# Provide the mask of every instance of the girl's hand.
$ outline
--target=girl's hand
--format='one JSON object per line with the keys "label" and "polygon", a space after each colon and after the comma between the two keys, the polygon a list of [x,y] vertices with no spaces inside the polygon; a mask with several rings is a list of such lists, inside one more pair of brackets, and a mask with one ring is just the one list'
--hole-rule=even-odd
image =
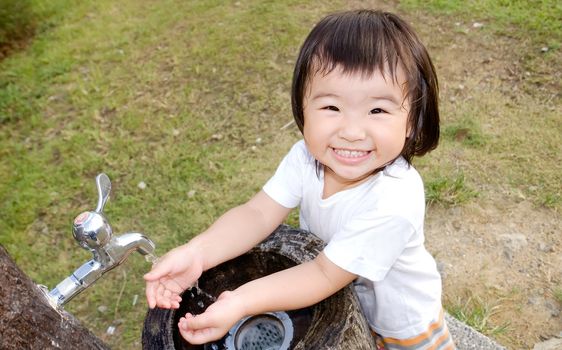
{"label": "girl's hand", "polygon": [[204,344],[222,338],[234,325],[238,321],[245,316],[244,307],[242,301],[237,297],[236,292],[228,291],[224,291],[219,297],[216,302],[209,306],[204,313],[196,316],[188,313],[178,321],[178,326],[180,333],[185,340],[192,344]]}
{"label": "girl's hand", "polygon": [[189,287],[193,285],[201,275],[203,271],[203,260],[202,256],[197,250],[193,249],[188,244],[176,248],[170,251],[158,260],[150,272],[144,275],[146,283],[146,295],[149,307],[172,308],[177,309],[181,300],[180,294]]}

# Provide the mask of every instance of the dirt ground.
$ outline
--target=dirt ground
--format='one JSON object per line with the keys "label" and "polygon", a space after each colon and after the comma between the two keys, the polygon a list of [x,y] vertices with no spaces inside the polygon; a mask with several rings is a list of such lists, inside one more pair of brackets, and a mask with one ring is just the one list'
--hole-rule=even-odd
{"label": "dirt ground", "polygon": [[560,285],[562,273],[562,238],[560,234],[560,216],[553,216],[552,210],[539,210],[524,200],[518,203],[507,199],[499,202],[476,203],[448,209],[440,208],[431,208],[427,219],[426,232],[428,239],[428,249],[435,253],[444,279],[444,298],[451,303],[457,303],[460,298],[479,298],[493,310],[489,322],[495,326],[507,325],[506,333],[496,336],[499,342],[514,349],[531,348],[537,343],[561,334],[562,328],[560,306],[552,294],[551,287]]}

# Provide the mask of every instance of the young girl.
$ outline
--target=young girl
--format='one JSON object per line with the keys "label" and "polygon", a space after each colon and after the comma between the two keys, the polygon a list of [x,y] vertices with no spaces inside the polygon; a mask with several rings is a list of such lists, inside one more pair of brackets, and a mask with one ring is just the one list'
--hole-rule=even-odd
{"label": "young girl", "polygon": [[295,144],[280,164],[275,174],[255,196],[246,203],[227,212],[207,230],[187,243],[168,252],[145,277],[147,301],[150,307],[178,308],[181,293],[195,282],[204,271],[244,253],[264,239],[286,218],[292,208],[300,206],[300,226],[327,241],[327,246],[314,260],[250,282],[232,291],[226,291],[200,315],[186,314],[179,322],[180,333],[189,343],[200,344],[221,338],[239,320],[245,316],[275,311],[298,309],[318,303],[353,281],[364,314],[376,336],[379,349],[453,349],[454,345],[444,322],[441,301],[441,280],[434,260],[424,247],[423,229],[425,205],[423,182],[410,163],[413,156],[421,156],[436,147],[439,135],[437,80],[433,66],[426,50],[408,24],[393,14],[376,11],[362,10],[329,15],[316,25],[301,48],[294,72],[292,95],[293,115],[305,139]]}

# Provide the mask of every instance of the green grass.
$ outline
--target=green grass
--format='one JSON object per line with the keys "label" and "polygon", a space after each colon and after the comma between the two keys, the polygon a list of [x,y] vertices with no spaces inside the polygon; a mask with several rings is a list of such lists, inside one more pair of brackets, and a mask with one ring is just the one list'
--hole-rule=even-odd
{"label": "green grass", "polygon": [[486,143],[486,137],[483,133],[480,126],[476,121],[468,116],[456,123],[452,123],[445,126],[442,131],[442,137],[451,142],[458,142],[467,147],[483,147]]}
{"label": "green grass", "polygon": [[478,0],[474,1],[444,0],[431,0],[427,1],[413,0],[405,0],[400,3],[406,8],[412,8],[423,7],[444,15],[451,16],[453,20],[464,21],[469,21],[471,25],[475,22],[481,23],[504,35],[513,35],[523,38],[529,38],[542,41],[544,45],[549,45],[554,49],[559,49],[562,38],[562,20],[562,5],[559,1],[545,0],[536,1],[526,0]]}
{"label": "green grass", "polygon": [[439,204],[446,206],[455,206],[464,203],[477,196],[477,192],[471,189],[466,183],[464,174],[460,173],[452,176],[434,175],[425,183],[426,193],[426,201],[431,205]]}
{"label": "green grass", "polygon": [[[91,256],[73,241],[69,226],[76,214],[96,207],[95,174],[104,171],[110,176],[114,187],[106,212],[117,235],[130,230],[144,232],[156,242],[159,256],[202,231],[225,210],[248,199],[266,181],[292,143],[300,137],[295,126],[279,130],[292,119],[289,92],[292,71],[297,49],[315,21],[330,11],[344,9],[347,5],[339,3],[292,1],[112,1],[82,2],[37,0],[29,2],[37,21],[35,36],[28,46],[0,62],[0,242],[25,272],[36,282],[52,287]],[[452,62],[445,57],[451,40],[415,18],[416,11],[429,11],[430,17],[469,21],[501,15],[489,35],[493,38],[508,36],[523,37],[530,30],[537,45],[553,46],[547,54],[536,57],[526,41],[516,47],[530,72],[545,71],[537,80],[527,79],[515,97],[493,86],[480,87],[470,81],[452,103],[450,83],[458,77],[445,74],[440,76],[442,84],[443,137],[439,149],[415,163],[424,177],[430,204],[459,205],[504,191],[523,194],[533,203],[550,207],[555,216],[561,207],[560,192],[559,114],[559,95],[552,98],[540,89],[540,84],[552,84],[560,30],[554,19],[560,5],[517,7],[513,8],[533,19],[540,11],[546,29],[521,26],[524,16],[503,16],[492,2],[479,2],[468,9],[443,3],[426,6],[410,2],[399,7],[428,40],[439,73]],[[65,307],[113,347],[119,349],[138,349],[146,306],[142,276],[151,266],[135,253],[124,265],[109,273]],[[118,323],[114,336],[104,334],[108,326]],[[298,225],[298,212],[293,212],[287,222]],[[147,183],[145,190],[138,187],[140,181]]]}
{"label": "green grass", "polygon": [[489,305],[477,296],[470,296],[465,300],[461,300],[447,306],[447,310],[452,316],[482,333],[491,337],[496,337],[504,334],[509,331],[509,324],[495,325],[492,319],[495,313],[497,313],[501,307],[501,305]]}
{"label": "green grass", "polygon": [[554,289],[553,292],[555,298],[560,305],[562,305],[562,288],[558,287]]}

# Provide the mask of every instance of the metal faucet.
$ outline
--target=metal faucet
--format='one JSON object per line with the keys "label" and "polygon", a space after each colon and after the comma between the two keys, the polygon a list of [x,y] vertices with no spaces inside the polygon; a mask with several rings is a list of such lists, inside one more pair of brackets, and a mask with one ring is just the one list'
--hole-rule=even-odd
{"label": "metal faucet", "polygon": [[80,214],[74,219],[72,229],[73,235],[81,247],[93,253],[93,258],[81,266],[72,274],[61,282],[47,294],[50,304],[59,308],[92,284],[105,273],[121,264],[131,252],[136,251],[143,255],[154,258],[153,254],[155,246],[151,240],[141,233],[126,233],[113,238],[111,226],[103,213],[103,208],[109,197],[111,189],[111,183],[109,178],[106,174],[102,173],[96,177],[96,185],[98,193],[98,203],[95,211],[87,211]]}

